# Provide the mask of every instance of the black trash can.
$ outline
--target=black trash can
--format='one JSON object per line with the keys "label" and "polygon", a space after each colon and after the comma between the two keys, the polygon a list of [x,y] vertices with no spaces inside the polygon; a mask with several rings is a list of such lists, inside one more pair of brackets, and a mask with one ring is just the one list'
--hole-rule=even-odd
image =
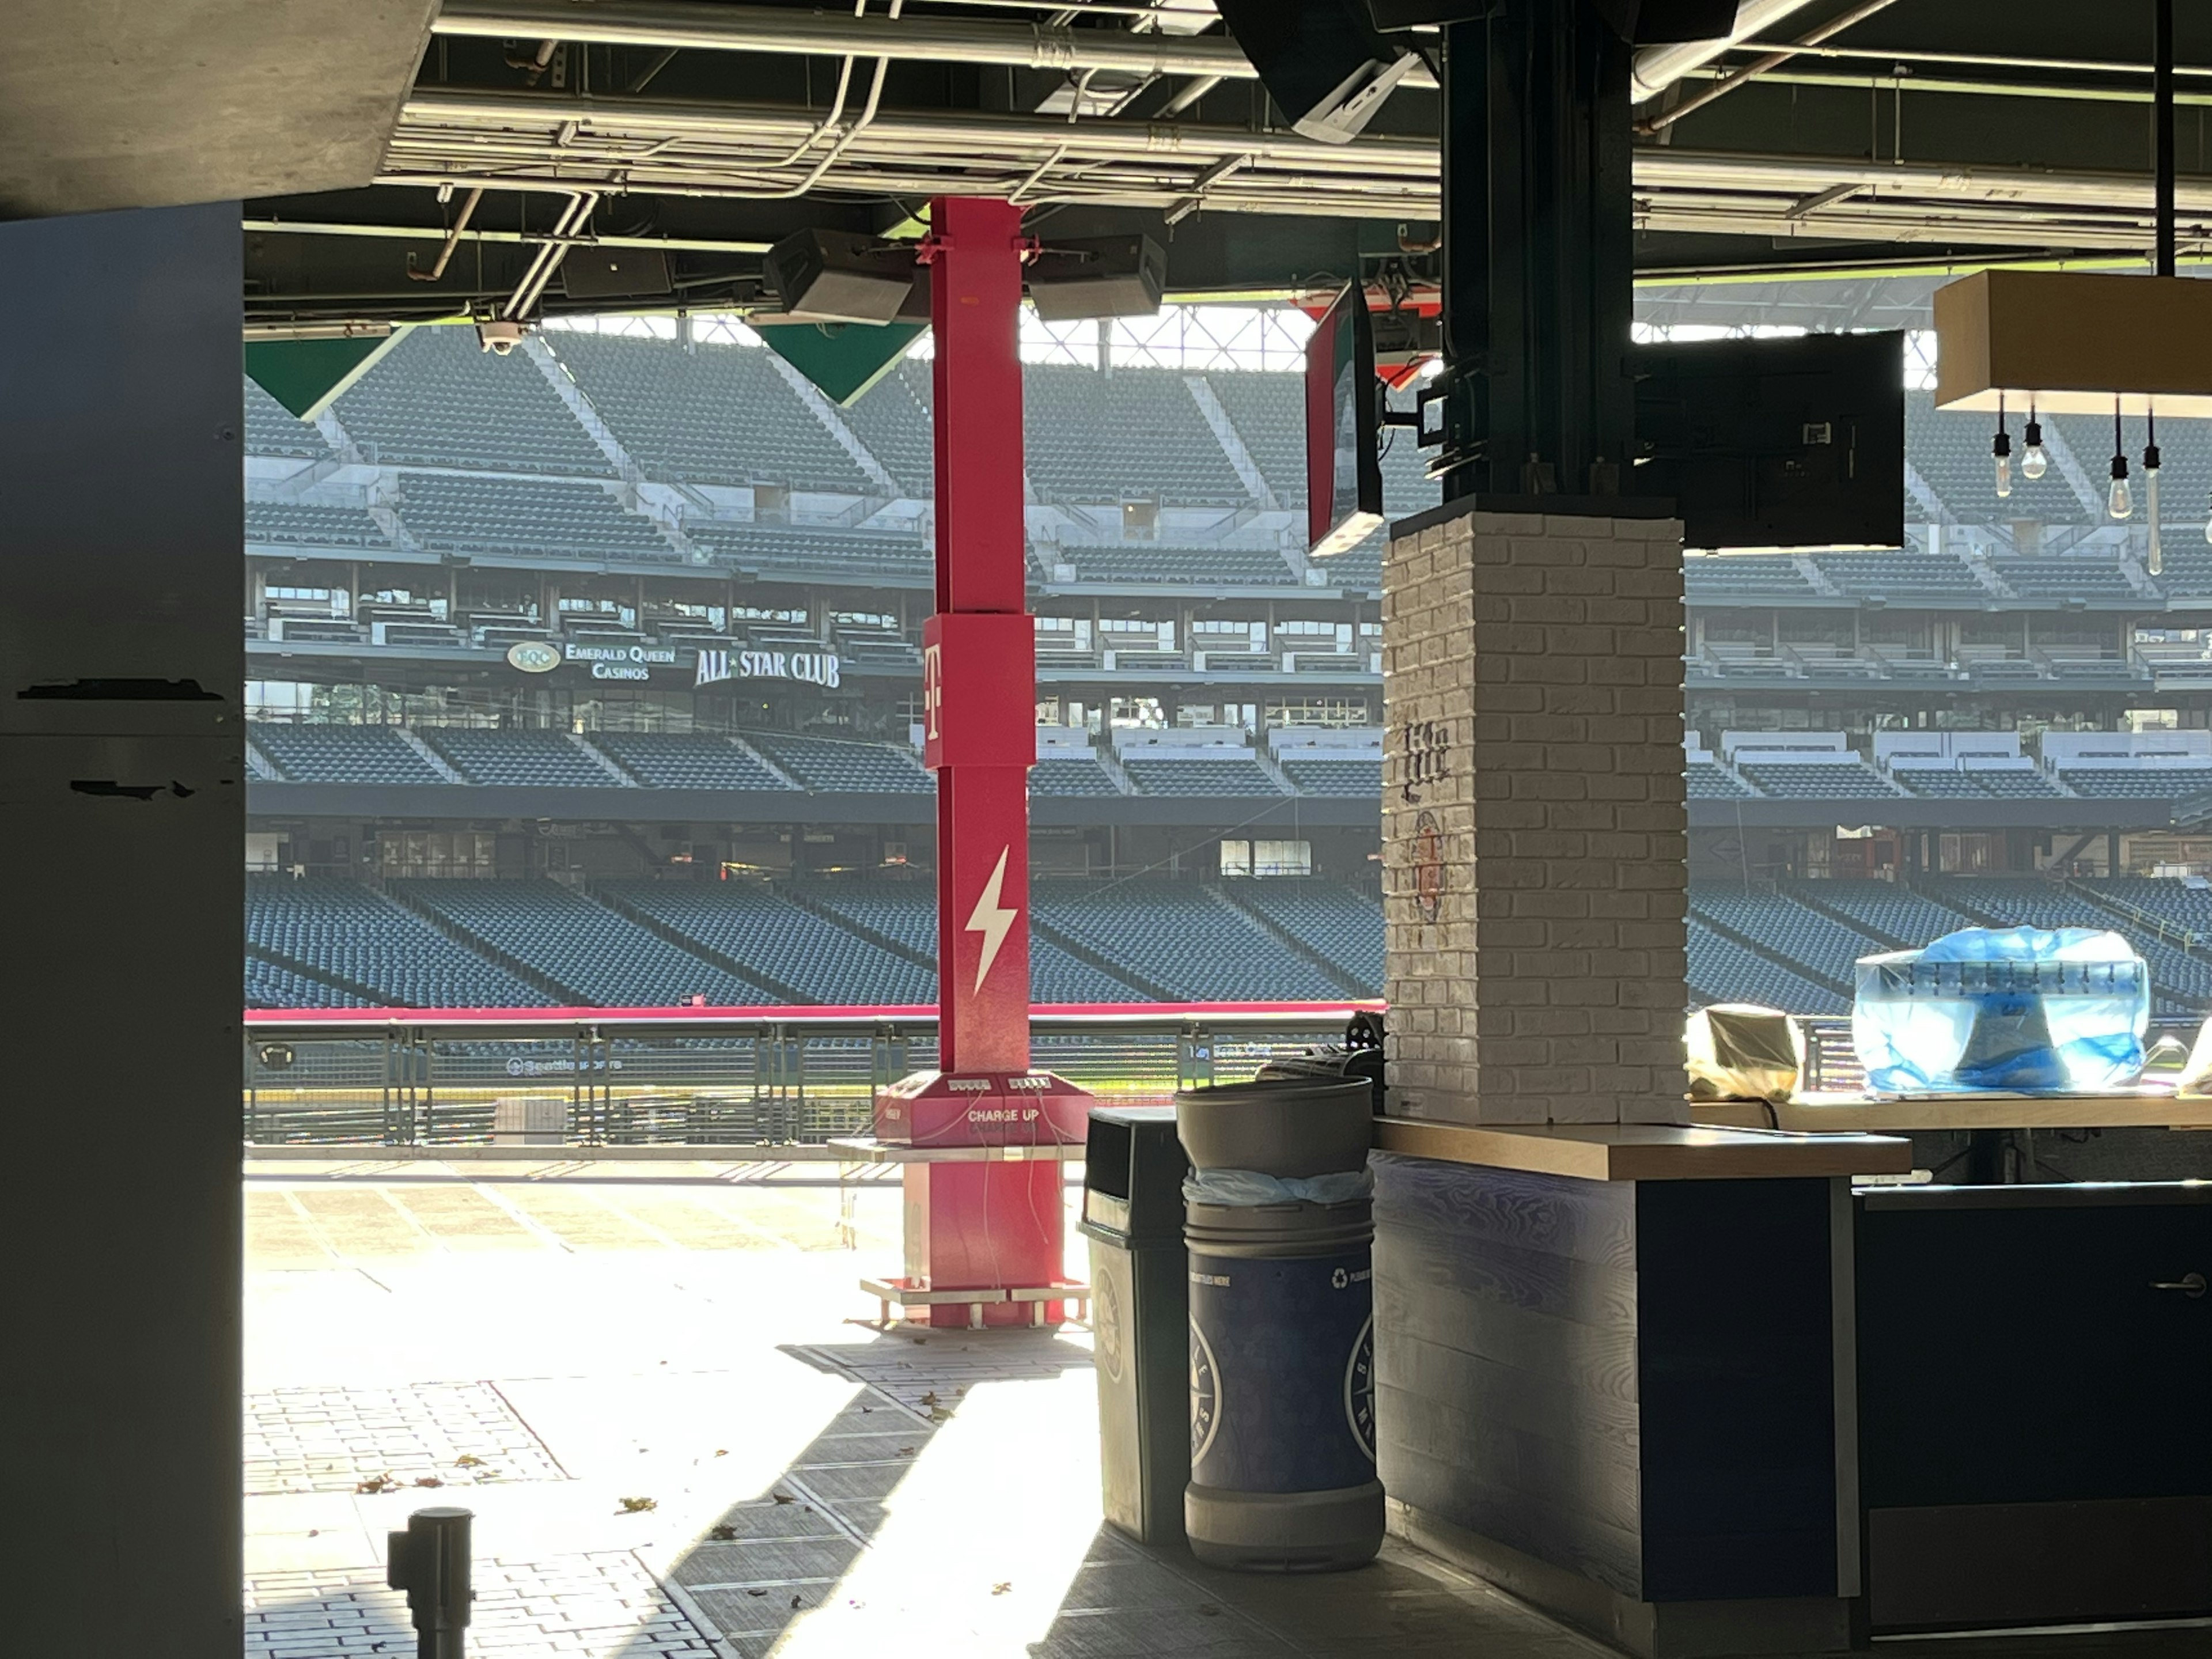
{"label": "black trash can", "polygon": [[1384,1074],[1383,1019],[1378,1013],[1363,1010],[1351,1017],[1342,1044],[1325,1044],[1265,1062],[1255,1075],[1258,1081],[1325,1082],[1355,1078],[1366,1081],[1371,1089],[1373,1112],[1381,1116],[1387,1110]]}
{"label": "black trash can", "polygon": [[1147,1544],[1174,1544],[1183,1536],[1184,1492],[1188,1476],[1188,1297],[1182,1185],[1189,1164],[1178,1139],[1173,1107],[1094,1109],[1090,1115],[1081,1231],[1089,1240],[1104,1518],[1118,1529]]}
{"label": "black trash can", "polygon": [[1185,1526],[1192,1552],[1208,1564],[1252,1571],[1318,1571],[1358,1566],[1377,1553],[1384,1531],[1383,1492],[1375,1474],[1370,1187],[1365,1157],[1371,1138],[1371,1091],[1365,1080],[1279,1080],[1181,1091],[1176,1097],[1180,1133],[1195,1170],[1186,1188],[1186,1239],[1189,1254],[1191,1482],[1186,1492]]}

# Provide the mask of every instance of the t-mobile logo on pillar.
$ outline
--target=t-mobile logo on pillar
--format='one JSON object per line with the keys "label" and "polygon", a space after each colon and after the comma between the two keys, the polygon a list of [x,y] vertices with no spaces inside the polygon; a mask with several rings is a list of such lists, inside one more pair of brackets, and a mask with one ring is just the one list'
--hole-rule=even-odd
{"label": "t-mobile logo on pillar", "polygon": [[981,935],[982,949],[976,972],[974,989],[979,994],[1018,912],[1018,907],[1002,906],[1000,901],[1011,848],[1004,846],[994,866],[963,929]]}
{"label": "t-mobile logo on pillar", "polygon": [[933,742],[940,738],[939,714],[943,699],[942,671],[943,658],[941,643],[931,643],[925,647],[923,662],[924,671],[923,704],[927,739]]}

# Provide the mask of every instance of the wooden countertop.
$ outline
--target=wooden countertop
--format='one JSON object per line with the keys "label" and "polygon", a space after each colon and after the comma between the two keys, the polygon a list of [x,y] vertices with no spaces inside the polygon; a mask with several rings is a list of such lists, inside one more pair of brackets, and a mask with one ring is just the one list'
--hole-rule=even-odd
{"label": "wooden countertop", "polygon": [[1692,1102],[1688,1109],[1702,1122],[1735,1127],[1775,1127],[1796,1133],[1854,1132],[1893,1133],[1985,1129],[2156,1127],[2212,1130],[2212,1098],[2179,1098],[2163,1089],[2139,1089],[2101,1094],[2034,1096],[1995,1093],[1901,1098],[1835,1094],[1810,1094],[1771,1107],[1760,1102]]}
{"label": "wooden countertop", "polygon": [[1438,1121],[1384,1117],[1377,1119],[1375,1144],[1379,1150],[1443,1161],[1599,1181],[1813,1177],[1905,1174],[1911,1169],[1911,1146],[1903,1139],[1859,1133],[1796,1133],[1754,1127],[1643,1125],[1531,1126],[1469,1126]]}

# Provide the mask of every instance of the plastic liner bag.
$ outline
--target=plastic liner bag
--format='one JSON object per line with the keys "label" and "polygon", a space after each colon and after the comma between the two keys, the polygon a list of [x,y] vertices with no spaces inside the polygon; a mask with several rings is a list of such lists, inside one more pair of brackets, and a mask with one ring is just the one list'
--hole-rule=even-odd
{"label": "plastic liner bag", "polygon": [[2030,1093],[2106,1091],[2132,1085],[2142,1072],[2150,1001],[2148,966],[2123,937],[2108,930],[1960,929],[1919,950],[1865,957],[1857,963],[1852,1039],[1871,1091],[1905,1094],[2000,1091]]}
{"label": "plastic liner bag", "polygon": [[1793,1019],[1782,1011],[1750,1004],[1718,1004],[1698,1011],[1690,1015],[1685,1034],[1690,1099],[1699,1101],[1786,1101],[1794,1094],[1804,1070],[1804,1038]]}
{"label": "plastic liner bag", "polygon": [[1183,1181],[1185,1202],[1233,1207],[1252,1207],[1302,1202],[1328,1206],[1371,1197],[1374,1182],[1370,1171],[1364,1170],[1332,1172],[1309,1177],[1280,1177],[1255,1171],[1238,1170],[1194,1170]]}

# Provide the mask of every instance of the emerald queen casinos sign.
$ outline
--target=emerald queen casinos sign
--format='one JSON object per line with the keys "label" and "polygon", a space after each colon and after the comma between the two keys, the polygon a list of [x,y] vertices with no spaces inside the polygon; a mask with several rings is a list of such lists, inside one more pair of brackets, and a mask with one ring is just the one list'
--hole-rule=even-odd
{"label": "emerald queen casinos sign", "polygon": [[841,661],[834,653],[758,649],[740,650],[702,649],[698,652],[695,684],[700,686],[733,680],[762,679],[785,680],[835,689],[841,684]]}

